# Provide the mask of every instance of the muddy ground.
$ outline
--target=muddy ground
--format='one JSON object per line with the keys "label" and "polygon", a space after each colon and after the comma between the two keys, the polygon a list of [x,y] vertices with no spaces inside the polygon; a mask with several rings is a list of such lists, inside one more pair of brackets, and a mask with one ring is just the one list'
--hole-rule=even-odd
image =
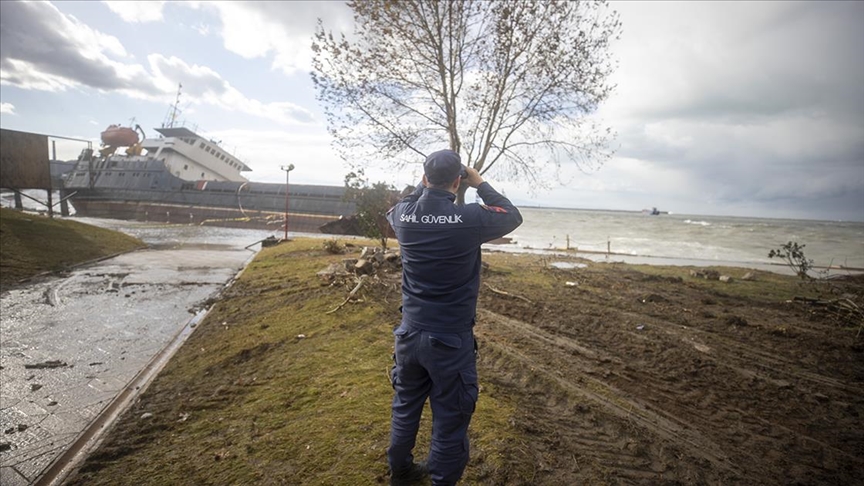
{"label": "muddy ground", "polygon": [[[546,256],[487,253],[477,317],[481,396],[471,426],[471,458],[460,485],[864,485],[864,313],[864,277],[805,282],[793,277],[752,271],[753,280],[743,280],[746,269],[715,269],[734,277],[728,283],[691,276],[689,268],[606,264],[561,257],[576,268],[560,269]],[[353,276],[343,285],[321,283],[314,273],[347,256],[323,253],[319,243],[299,242],[262,251],[155,381],[68,484],[250,484],[371,485],[388,483],[385,455],[389,430],[390,385],[384,378],[391,363],[392,329],[398,322],[399,271],[383,272],[350,301]],[[415,454],[419,459],[428,451],[429,417],[425,414]]]}
{"label": "muddy ground", "polygon": [[[687,269],[657,274],[593,265],[586,269],[560,270],[535,261],[536,279],[527,282],[493,265],[485,276],[476,331],[481,343],[481,380],[494,385],[496,392],[518,397],[519,413],[512,423],[526,440],[512,451],[513,465],[535,464],[536,484],[729,484],[838,485],[864,484],[864,332],[855,337],[863,322],[859,311],[851,313],[824,302],[850,302],[861,307],[864,282],[861,276],[818,283],[793,283],[783,288],[788,300],[758,295],[773,284],[735,281],[725,286],[690,277]],[[816,286],[820,302],[792,301],[796,293],[811,293]],[[504,476],[491,483],[509,482]]]}

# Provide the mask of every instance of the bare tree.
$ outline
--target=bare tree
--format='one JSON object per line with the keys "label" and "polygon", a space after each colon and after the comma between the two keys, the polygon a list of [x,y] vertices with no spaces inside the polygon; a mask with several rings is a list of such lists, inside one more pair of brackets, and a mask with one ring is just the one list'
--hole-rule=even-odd
{"label": "bare tree", "polygon": [[[463,161],[484,174],[494,167],[497,176],[522,181],[532,187],[550,187],[542,172],[552,167],[557,178],[562,162],[574,161],[580,169],[601,165],[612,154],[607,148],[613,134],[589,116],[614,88],[607,81],[615,65],[608,51],[610,42],[620,34],[618,15],[603,2],[555,0],[445,1],[423,0],[356,0],[348,3],[355,16],[355,32],[350,36],[332,34],[320,20],[315,36],[312,78],[327,116],[328,128],[342,157],[355,164],[383,163],[402,166],[446,145],[463,155]],[[458,200],[464,201],[464,186]]]}

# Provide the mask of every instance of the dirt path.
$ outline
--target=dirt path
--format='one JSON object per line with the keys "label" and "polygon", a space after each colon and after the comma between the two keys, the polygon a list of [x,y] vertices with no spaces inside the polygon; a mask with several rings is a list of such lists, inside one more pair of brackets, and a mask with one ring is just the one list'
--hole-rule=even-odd
{"label": "dirt path", "polygon": [[[708,291],[684,279],[655,277],[632,272],[569,272],[543,268],[553,286],[519,286],[503,275],[490,274],[484,281],[531,301],[489,292],[483,293],[476,331],[482,345],[482,375],[495,386],[519,397],[522,415],[516,425],[524,434],[535,464],[537,484],[862,484],[864,480],[864,428],[860,425],[864,406],[864,358],[860,342],[834,321],[794,303],[782,304]],[[861,292],[860,279],[851,290]]]}

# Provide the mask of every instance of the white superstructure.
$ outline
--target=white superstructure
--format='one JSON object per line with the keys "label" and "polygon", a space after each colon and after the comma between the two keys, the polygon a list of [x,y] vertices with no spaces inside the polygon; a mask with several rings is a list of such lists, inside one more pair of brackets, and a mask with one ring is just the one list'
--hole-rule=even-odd
{"label": "white superstructure", "polygon": [[159,128],[155,129],[164,137],[155,139],[147,138],[141,143],[142,147],[148,151],[148,156],[163,161],[172,174],[185,180],[226,181],[248,181],[240,172],[251,170],[248,166],[214,142],[206,139],[185,127]]}

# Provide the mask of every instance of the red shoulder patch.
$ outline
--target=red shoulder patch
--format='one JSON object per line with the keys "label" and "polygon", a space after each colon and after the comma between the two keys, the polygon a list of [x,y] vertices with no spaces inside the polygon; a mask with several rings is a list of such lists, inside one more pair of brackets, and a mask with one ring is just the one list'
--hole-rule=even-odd
{"label": "red shoulder patch", "polygon": [[491,212],[502,213],[506,213],[509,212],[505,209],[501,207],[495,206],[489,206],[481,204],[480,206],[484,209]]}

